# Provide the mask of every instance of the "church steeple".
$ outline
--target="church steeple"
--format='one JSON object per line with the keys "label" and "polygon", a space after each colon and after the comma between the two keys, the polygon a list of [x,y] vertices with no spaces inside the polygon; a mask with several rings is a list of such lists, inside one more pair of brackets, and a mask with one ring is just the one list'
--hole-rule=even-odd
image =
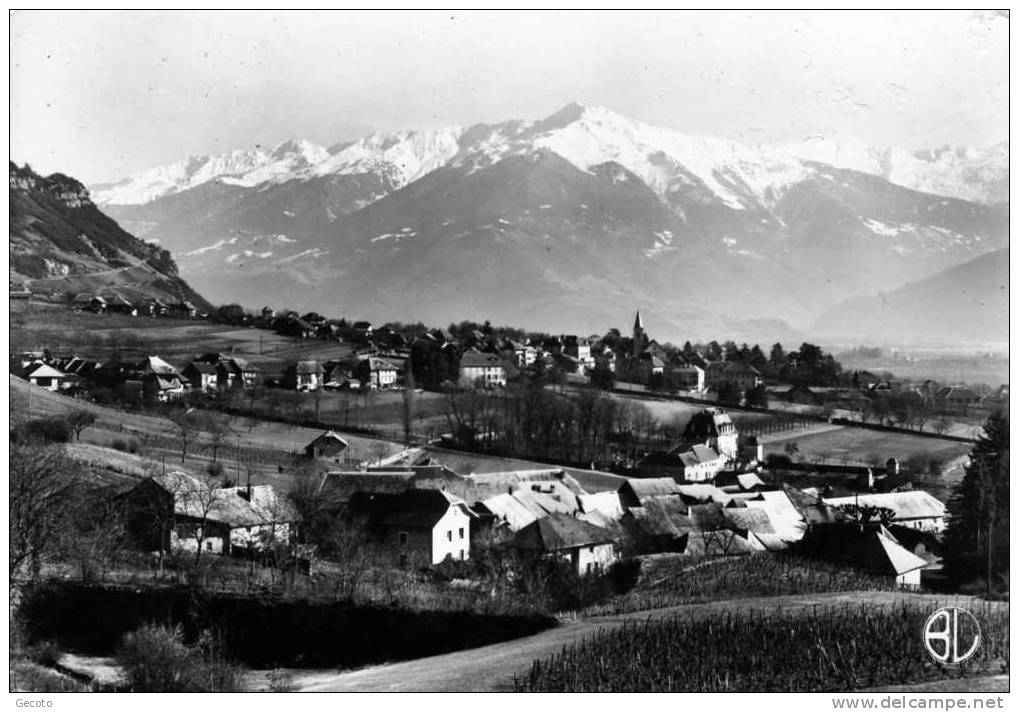
{"label": "church steeple", "polygon": [[647,340],[646,333],[644,329],[642,318],[638,307],[634,323],[632,339],[632,355],[634,359],[638,358],[640,354],[646,346]]}

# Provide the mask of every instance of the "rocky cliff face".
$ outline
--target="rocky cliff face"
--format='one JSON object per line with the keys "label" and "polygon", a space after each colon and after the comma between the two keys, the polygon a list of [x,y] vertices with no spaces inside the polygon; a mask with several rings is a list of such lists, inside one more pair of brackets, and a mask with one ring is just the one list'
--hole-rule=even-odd
{"label": "rocky cliff face", "polygon": [[58,173],[45,177],[39,176],[33,172],[28,164],[23,167],[18,167],[15,163],[10,163],[10,189],[26,192],[39,192],[46,193],[66,206],[72,208],[80,208],[94,206],[91,196],[87,188],[80,182],[68,176]]}
{"label": "rocky cliff face", "polygon": [[10,223],[9,232],[10,280],[12,284],[28,284],[36,292],[120,291],[129,299],[152,297],[168,299],[187,299],[201,305],[208,305],[179,275],[177,266],[168,251],[157,245],[145,242],[124,231],[116,222],[98,209],[84,185],[73,178],[59,173],[44,177],[37,174],[27,165],[21,167],[11,162],[9,170]]}

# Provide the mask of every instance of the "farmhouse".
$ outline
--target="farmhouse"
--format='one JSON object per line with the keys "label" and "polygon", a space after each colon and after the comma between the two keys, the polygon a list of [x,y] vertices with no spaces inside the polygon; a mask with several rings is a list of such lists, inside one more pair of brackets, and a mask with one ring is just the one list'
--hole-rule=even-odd
{"label": "farmhouse", "polygon": [[358,361],[353,373],[364,386],[373,389],[388,389],[393,387],[397,384],[398,368],[388,360],[372,356],[363,356]]}
{"label": "farmhouse", "polygon": [[817,524],[810,526],[796,549],[802,555],[841,565],[846,565],[877,576],[886,577],[899,587],[918,587],[921,582],[921,570],[928,565],[927,561],[905,549],[885,527],[879,524],[842,523]]}
{"label": "farmhouse", "polygon": [[305,447],[305,454],[308,459],[331,459],[337,463],[339,454],[346,450],[349,446],[347,441],[331,430],[322,433],[318,436]]}
{"label": "farmhouse", "polygon": [[746,363],[739,361],[731,361],[711,364],[706,375],[708,388],[716,389],[723,383],[732,383],[742,391],[754,388],[762,383],[761,374],[757,369]]}
{"label": "farmhouse", "polygon": [[50,391],[56,391],[61,388],[67,377],[64,373],[42,362],[36,362],[25,369],[25,377],[31,384]]}
{"label": "farmhouse", "polygon": [[480,352],[476,349],[468,349],[461,357],[459,365],[459,383],[466,387],[480,387],[487,388],[506,387],[506,375],[504,366],[496,354]]}
{"label": "farmhouse", "polygon": [[244,387],[251,387],[256,385],[260,370],[257,366],[240,357],[232,357],[219,360],[215,366],[218,384],[221,388]]}
{"label": "farmhouse", "polygon": [[128,300],[119,294],[115,294],[106,299],[106,311],[109,313],[118,313],[133,316],[137,316],[137,308]]}
{"label": "farmhouse", "polygon": [[142,545],[151,550],[198,552],[226,555],[241,550],[263,550],[277,543],[289,543],[300,518],[293,505],[268,485],[248,487],[215,488],[210,484],[184,472],[172,472],[147,478],[117,498],[126,505],[128,530]]}
{"label": "farmhouse", "polygon": [[448,558],[460,560],[468,560],[470,552],[471,522],[476,516],[462,499],[441,491],[426,489],[409,489],[397,495],[376,495],[360,498],[354,505],[368,514],[373,526],[385,544],[398,554],[400,565],[406,565],[418,561],[437,564]]}
{"label": "farmhouse", "polygon": [[77,311],[90,311],[98,313],[106,310],[106,300],[101,296],[88,293],[79,293],[72,299],[71,308]]}
{"label": "farmhouse", "polygon": [[557,557],[567,560],[579,575],[600,573],[609,567],[616,559],[614,538],[611,532],[568,515],[552,514],[521,528],[514,537],[513,546],[520,550],[543,556]]}
{"label": "farmhouse", "polygon": [[197,361],[193,361],[183,368],[183,375],[193,389],[200,390],[204,392],[212,392],[216,390],[218,384],[218,380],[216,370],[214,366],[208,363]]}
{"label": "farmhouse", "polygon": [[318,361],[308,360],[288,364],[283,375],[283,382],[285,387],[300,391],[316,391],[323,383],[323,370]]}

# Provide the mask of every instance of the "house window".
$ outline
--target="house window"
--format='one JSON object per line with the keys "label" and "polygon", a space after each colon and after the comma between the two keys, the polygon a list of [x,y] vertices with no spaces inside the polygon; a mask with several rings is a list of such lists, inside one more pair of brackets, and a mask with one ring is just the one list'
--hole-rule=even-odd
{"label": "house window", "polygon": [[592,569],[593,567],[591,562],[587,563],[585,569],[585,573],[589,575],[592,573]]}
{"label": "house window", "polygon": [[464,539],[464,528],[460,528],[459,531],[459,537],[460,539]]}
{"label": "house window", "polygon": [[212,549],[212,543],[211,541],[207,541],[206,544],[206,549],[207,551],[211,551]]}
{"label": "house window", "polygon": [[452,530],[448,530],[450,531],[447,531],[447,540],[450,542],[454,541],[453,540],[453,534]]}
{"label": "house window", "polygon": [[399,544],[404,547],[408,541],[408,536],[407,532],[399,532],[398,539],[399,537]]}
{"label": "house window", "polygon": [[465,552],[462,548],[459,553],[460,555],[460,559],[463,560],[465,559]]}

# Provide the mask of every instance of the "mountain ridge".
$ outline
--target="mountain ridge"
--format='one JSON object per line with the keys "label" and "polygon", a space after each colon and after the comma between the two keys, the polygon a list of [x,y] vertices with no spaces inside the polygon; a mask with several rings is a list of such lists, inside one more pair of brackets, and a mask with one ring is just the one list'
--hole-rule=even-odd
{"label": "mountain ridge", "polygon": [[43,177],[37,174],[27,165],[20,167],[11,162],[9,168],[10,221],[9,226],[9,277],[11,284],[27,284],[35,291],[58,293],[85,291],[106,292],[117,291],[130,299],[150,297],[191,301],[201,308],[208,308],[208,303],[181,278],[176,264],[167,250],[139,239],[124,230],[112,219],[97,208],[85,186],[71,177],[58,173]]}

